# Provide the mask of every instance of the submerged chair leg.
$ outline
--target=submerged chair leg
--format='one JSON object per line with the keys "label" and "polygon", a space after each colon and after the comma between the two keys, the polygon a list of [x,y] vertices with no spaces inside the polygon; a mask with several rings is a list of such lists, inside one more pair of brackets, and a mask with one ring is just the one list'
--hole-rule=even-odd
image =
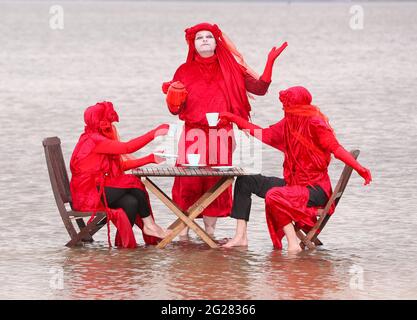
{"label": "submerged chair leg", "polygon": [[296,233],[298,238],[300,239],[300,244],[299,242],[300,247],[304,250],[307,246],[309,249],[313,249],[319,246],[323,245],[323,243],[316,237],[310,241],[311,240],[307,240],[307,235],[308,233],[301,229],[295,226]]}
{"label": "submerged chair leg", "polygon": [[[80,231],[86,227],[86,225],[83,219],[84,218],[79,218],[77,219],[76,220],[77,224],[80,230]],[[84,242],[88,242],[90,243],[94,242],[94,239],[93,239],[91,234],[89,234],[80,241]]]}
{"label": "submerged chair leg", "polygon": [[95,218],[84,228],[73,238],[66,244],[66,246],[71,247],[79,245],[82,241],[82,239],[86,238],[91,237],[91,232],[97,228],[97,224],[106,216],[103,214],[97,214]]}

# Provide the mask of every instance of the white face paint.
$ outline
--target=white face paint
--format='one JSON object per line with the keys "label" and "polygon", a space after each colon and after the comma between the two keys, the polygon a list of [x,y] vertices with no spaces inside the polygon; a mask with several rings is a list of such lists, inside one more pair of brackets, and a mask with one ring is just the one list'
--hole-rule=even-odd
{"label": "white face paint", "polygon": [[209,57],[213,55],[216,48],[216,41],[213,35],[210,31],[203,30],[196,33],[194,44],[197,52],[198,52],[200,56],[205,57]]}

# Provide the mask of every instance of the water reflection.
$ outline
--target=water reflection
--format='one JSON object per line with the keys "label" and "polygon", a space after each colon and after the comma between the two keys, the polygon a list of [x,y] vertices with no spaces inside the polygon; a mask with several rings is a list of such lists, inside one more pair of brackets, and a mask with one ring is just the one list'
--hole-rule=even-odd
{"label": "water reflection", "polygon": [[353,264],[350,259],[336,259],[323,250],[292,255],[277,250],[261,253],[244,248],[210,250],[204,243],[188,242],[175,242],[163,250],[152,247],[142,246],[135,250],[107,249],[104,241],[102,245],[95,244],[84,248],[66,250],[62,253],[65,284],[65,288],[55,298],[78,299],[157,299],[162,297],[168,299],[308,299],[337,298],[341,292],[346,295],[349,290],[348,266]]}
{"label": "water reflection", "polygon": [[317,299],[329,297],[329,292],[338,291],[341,281],[340,277],[335,270],[334,261],[326,259],[319,253],[319,254],[306,251],[302,253],[294,255],[290,255],[277,251],[272,251],[267,257],[266,263],[264,267],[265,281],[268,285],[265,293],[265,297],[270,297],[274,299]]}
{"label": "water reflection", "polygon": [[[65,276],[65,290],[69,299],[91,298],[96,299],[130,299],[134,298],[139,299],[147,297],[138,295],[138,288],[144,287],[149,283],[154,283],[152,277],[154,264],[147,259],[140,259],[138,255],[139,250],[108,249],[106,248],[99,249],[95,248],[66,249],[65,260],[63,265]],[[145,251],[147,248],[140,248]]]}
{"label": "water reflection", "polygon": [[249,286],[251,285],[253,269],[250,268],[253,257],[245,251],[241,251],[227,252],[221,249],[213,250],[193,244],[181,244],[181,247],[177,246],[173,249],[170,263],[166,271],[171,285],[170,290],[182,299],[196,299],[200,298],[209,299],[250,299]]}

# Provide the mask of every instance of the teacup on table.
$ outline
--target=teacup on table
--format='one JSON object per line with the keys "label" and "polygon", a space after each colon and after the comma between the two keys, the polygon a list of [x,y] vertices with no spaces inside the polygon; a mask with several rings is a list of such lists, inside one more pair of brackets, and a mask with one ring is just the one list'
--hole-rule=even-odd
{"label": "teacup on table", "polygon": [[200,154],[187,154],[187,158],[188,162],[191,166],[198,166],[199,164],[200,158]]}
{"label": "teacup on table", "polygon": [[216,127],[219,121],[219,113],[217,112],[213,113],[206,113],[206,117],[208,122],[208,125],[211,127]]}

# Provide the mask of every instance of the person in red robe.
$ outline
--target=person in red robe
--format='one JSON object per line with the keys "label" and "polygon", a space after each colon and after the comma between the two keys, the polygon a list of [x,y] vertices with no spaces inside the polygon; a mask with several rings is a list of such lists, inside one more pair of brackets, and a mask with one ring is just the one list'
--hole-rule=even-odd
{"label": "person in red robe", "polygon": [[[286,42],[279,48],[275,47],[270,51],[264,71],[260,77],[247,66],[242,57],[233,44],[216,24],[201,23],[185,30],[185,37],[189,48],[186,62],[177,69],[171,81],[163,83],[163,92],[167,94],[166,101],[171,113],[179,116],[185,123],[179,143],[177,167],[187,163],[187,153],[200,153],[200,164],[214,166],[231,165],[234,146],[233,128],[231,124],[219,125],[215,127],[209,127],[206,117],[207,113],[228,112],[248,120],[251,107],[248,100],[248,92],[257,95],[265,95],[271,82],[272,69],[275,60],[286,47]],[[172,189],[173,200],[184,210],[188,209],[191,205],[215,184],[220,179],[215,177],[176,177]],[[232,187],[230,187],[202,212],[205,228],[210,235],[214,234],[217,217],[225,217],[230,215],[232,204]],[[189,230],[185,229],[181,236],[185,236]]]}
{"label": "person in red robe", "polygon": [[[258,175],[240,177],[236,180],[233,207],[231,216],[237,219],[237,227],[235,236],[224,247],[244,246],[248,243],[246,229],[251,207],[251,195],[255,194],[265,199],[266,216],[268,227],[273,244],[278,249],[282,248],[281,240],[285,234],[288,241],[288,252],[297,252],[301,250],[294,228],[293,222],[306,231],[316,223],[317,210],[324,207],[330,197],[332,190],[328,169],[332,154],[338,159],[350,166],[364,178],[366,186],[372,180],[370,171],[366,168],[361,166],[338,142],[326,116],[322,114],[318,107],[311,105],[312,97],[309,91],[305,87],[297,86],[279,92],[279,98],[282,103],[285,115],[283,119],[267,128],[262,128],[228,112],[220,114],[221,122],[233,122],[241,129],[247,130],[253,136],[284,153],[283,179]],[[334,212],[334,206],[330,212]]]}
{"label": "person in red robe", "polygon": [[[70,167],[72,174],[70,185],[72,200],[72,209],[79,211],[106,211],[107,219],[113,222],[118,229],[115,242],[116,246],[127,248],[135,248],[137,244],[131,227],[136,224],[141,228],[145,244],[156,244],[159,239],[166,236],[168,232],[155,223],[147,192],[141,181],[135,176],[131,174],[125,174],[125,171],[151,163],[161,163],[163,159],[151,154],[142,158],[125,160],[121,156],[132,153],[142,148],[158,136],[167,134],[169,125],[165,124],[161,125],[141,136],[126,142],[118,141],[117,132],[112,124],[120,120],[111,102],[101,102],[87,108],[84,113],[85,128],[76,145],[71,158]],[[93,215],[89,222],[95,217]],[[108,238],[110,232],[108,228]],[[110,238],[108,239],[111,246]]]}

